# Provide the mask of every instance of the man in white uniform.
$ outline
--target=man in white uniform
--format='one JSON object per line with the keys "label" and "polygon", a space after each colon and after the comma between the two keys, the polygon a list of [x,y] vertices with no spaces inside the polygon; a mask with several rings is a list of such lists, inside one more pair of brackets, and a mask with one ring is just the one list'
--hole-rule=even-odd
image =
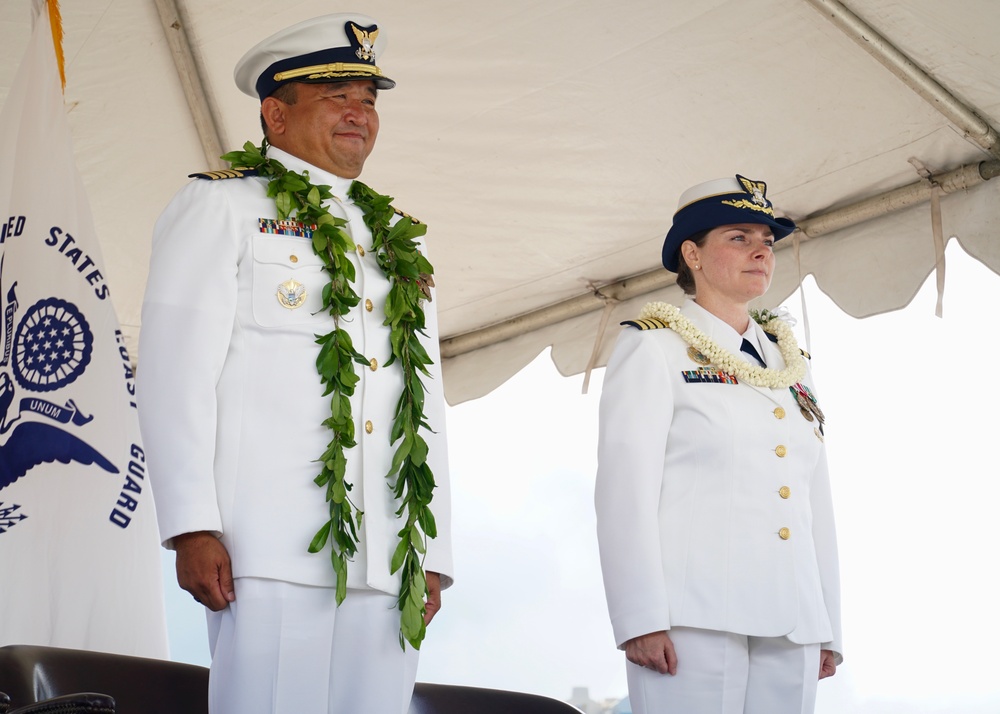
{"label": "man in white uniform", "polygon": [[[207,607],[212,661],[209,696],[211,714],[406,712],[415,680],[416,651],[400,639],[400,569],[391,562],[407,517],[392,488],[402,476],[394,471],[396,405],[407,382],[399,360],[394,360],[386,311],[390,288],[400,280],[382,264],[381,243],[366,221],[371,215],[351,198],[352,185],[374,145],[379,126],[375,105],[379,90],[395,86],[375,64],[386,38],[370,17],[340,14],[316,18],[283,30],[250,50],[235,69],[239,89],[259,99],[267,139],[266,156],[333,194],[321,203],[353,242],[337,277],[349,282],[359,304],[335,319],[324,306],[324,291],[332,277],[313,248],[313,226],[279,215],[274,197],[267,194],[269,176],[240,170],[202,174],[175,197],[156,224],[140,344],[140,416],[164,545],[176,549],[179,584]],[[331,516],[324,489],[316,485],[330,439],[331,398],[317,368],[318,336],[345,332],[366,363],[354,367],[358,381],[349,402],[357,444],[344,449],[349,500],[363,516],[357,529],[357,553],[347,562],[346,599],[337,607],[330,544],[317,553],[308,552],[315,533]],[[426,621],[440,608],[440,591],[452,582],[447,452],[436,314],[432,303],[424,300],[425,328],[418,336],[432,363],[424,377],[427,457],[418,470],[434,474],[433,513],[438,537],[425,537]]]}

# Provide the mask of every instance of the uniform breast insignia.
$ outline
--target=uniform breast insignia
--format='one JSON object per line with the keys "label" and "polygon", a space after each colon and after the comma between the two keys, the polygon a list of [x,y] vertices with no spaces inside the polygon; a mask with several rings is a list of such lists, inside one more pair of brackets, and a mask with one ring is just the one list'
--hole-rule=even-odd
{"label": "uniform breast insignia", "polygon": [[189,174],[188,177],[209,180],[217,180],[249,177],[258,175],[257,169],[243,168],[233,168],[221,170],[200,172]]}
{"label": "uniform breast insignia", "polygon": [[305,286],[292,278],[278,285],[276,296],[280,304],[285,308],[294,310],[302,306],[306,300],[307,294]]}
{"label": "uniform breast insignia", "polygon": [[620,323],[623,326],[633,327],[642,330],[647,330],[669,328],[669,324],[664,321],[657,318],[643,318],[645,319],[640,319],[624,321]]}
{"label": "uniform breast insignia", "polygon": [[311,239],[316,226],[311,224],[308,225],[293,219],[279,220],[264,218],[259,218],[258,221],[260,233],[290,236]]}
{"label": "uniform breast insignia", "polygon": [[705,383],[728,384],[735,385],[739,383],[736,377],[722,371],[714,369],[708,369],[703,367],[696,370],[690,370],[682,371],[682,375],[685,382],[690,383]]}
{"label": "uniform breast insignia", "polygon": [[693,346],[689,346],[687,350],[687,354],[692,360],[698,364],[705,366],[709,365],[712,361],[710,359],[699,351]]}

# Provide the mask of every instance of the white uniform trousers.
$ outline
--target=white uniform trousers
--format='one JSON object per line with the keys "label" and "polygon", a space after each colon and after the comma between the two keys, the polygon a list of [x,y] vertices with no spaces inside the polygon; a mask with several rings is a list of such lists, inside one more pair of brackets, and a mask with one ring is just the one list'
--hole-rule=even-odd
{"label": "white uniform trousers", "polygon": [[627,675],[630,703],[634,714],[813,714],[819,671],[820,644],[797,645],[784,637],[764,638],[694,628],[676,627],[668,631],[678,658],[677,675],[664,674],[627,662]]}
{"label": "white uniform trousers", "polygon": [[405,651],[399,646],[399,615],[395,597],[378,591],[349,590],[341,607],[336,607],[334,589],[255,578],[238,578],[235,582],[236,601],[224,610],[208,614],[209,641],[212,654],[209,688],[209,714],[406,714],[416,677],[418,653],[408,644]]}

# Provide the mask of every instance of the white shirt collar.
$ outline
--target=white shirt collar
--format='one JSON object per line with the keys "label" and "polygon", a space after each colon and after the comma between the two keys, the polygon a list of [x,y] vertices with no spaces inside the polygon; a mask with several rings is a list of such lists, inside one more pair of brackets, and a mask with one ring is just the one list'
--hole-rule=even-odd
{"label": "white shirt collar", "polygon": [[688,299],[681,309],[682,313],[699,329],[722,348],[735,354],[739,354],[743,337],[727,323],[696,303],[693,299]]}
{"label": "white shirt collar", "polygon": [[760,343],[758,326],[751,317],[746,331],[742,334],[738,333],[733,327],[698,304],[692,299],[688,299],[682,307],[682,313],[697,327],[722,348],[754,364],[758,364],[752,357],[742,352],[742,342],[745,338],[751,343],[760,355],[764,355],[765,351]]}
{"label": "white shirt collar", "polygon": [[273,146],[267,146],[267,156],[280,162],[285,168],[298,173],[308,172],[310,182],[315,185],[327,185],[331,187],[331,193],[344,203],[350,202],[349,193],[350,188],[354,180],[343,178],[315,166],[285,151]]}

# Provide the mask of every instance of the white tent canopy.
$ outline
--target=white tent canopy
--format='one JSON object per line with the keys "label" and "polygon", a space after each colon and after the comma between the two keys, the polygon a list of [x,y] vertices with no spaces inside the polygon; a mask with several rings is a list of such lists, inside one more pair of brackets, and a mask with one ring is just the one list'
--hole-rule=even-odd
{"label": "white tent canopy", "polygon": [[[370,0],[356,9],[376,17],[390,38],[380,65],[399,85],[379,99],[382,131],[363,178],[430,226],[431,257],[436,267],[447,395],[453,403],[488,393],[548,346],[564,375],[585,370],[605,320],[598,365],[608,357],[617,323],[650,299],[680,300],[668,274],[658,269],[660,246],[678,195],[692,183],[736,173],[769,182],[769,199],[806,229],[780,244],[778,276],[763,303],[777,304],[808,274],[846,311],[858,317],[903,307],[937,262],[929,201],[932,182],[940,183],[943,238],[957,237],[966,251],[1000,273],[1000,181],[982,182],[998,173],[1000,110],[1000,4],[994,1],[876,0],[660,0],[467,3]],[[115,305],[134,355],[153,221],[190,172],[213,167],[212,156],[260,137],[256,103],[234,88],[231,69],[245,50],[275,30],[315,15],[349,9],[316,0],[276,3],[259,0],[63,0],[68,109],[80,169],[90,194]],[[29,35],[29,0],[9,0],[0,6],[0,103],[4,100]]]}

